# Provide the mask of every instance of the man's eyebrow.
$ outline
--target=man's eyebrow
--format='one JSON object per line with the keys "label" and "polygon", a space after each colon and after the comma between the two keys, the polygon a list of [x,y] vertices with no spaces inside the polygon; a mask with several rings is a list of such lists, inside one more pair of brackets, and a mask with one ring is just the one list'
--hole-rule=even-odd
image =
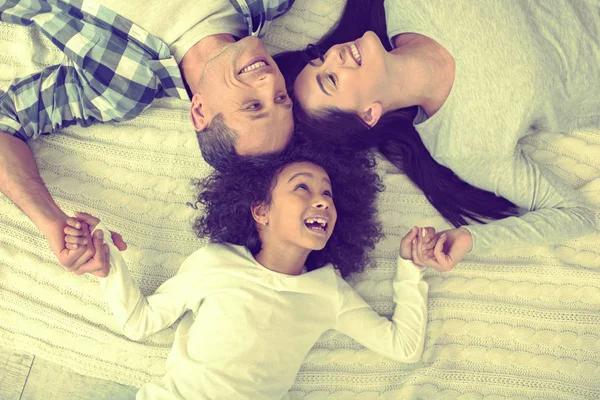
{"label": "man's eyebrow", "polygon": [[295,174],[288,180],[288,184],[290,182],[297,177],[303,175],[310,177],[314,177],[312,176],[314,175],[308,172],[300,172]]}
{"label": "man's eyebrow", "polygon": [[324,93],[329,96],[333,96],[327,92],[324,87],[322,82],[321,77],[320,75],[316,75],[316,79],[317,83],[319,86],[321,90]]}

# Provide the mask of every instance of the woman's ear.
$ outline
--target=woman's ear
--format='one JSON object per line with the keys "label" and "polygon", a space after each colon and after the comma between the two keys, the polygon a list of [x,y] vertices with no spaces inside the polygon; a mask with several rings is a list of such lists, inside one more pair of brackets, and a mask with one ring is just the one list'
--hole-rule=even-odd
{"label": "woman's ear", "polygon": [[261,203],[256,203],[251,206],[251,210],[253,218],[258,224],[263,225],[268,225],[269,209],[267,204],[263,202],[259,202]]}
{"label": "woman's ear", "polygon": [[365,123],[371,127],[375,126],[380,118],[382,114],[382,108],[381,103],[375,102],[370,105],[360,116]]}
{"label": "woman's ear", "polygon": [[196,131],[203,131],[209,125],[210,121],[205,114],[205,110],[203,108],[202,97],[200,93],[195,93],[192,98],[192,101],[190,111],[190,116],[193,124]]}

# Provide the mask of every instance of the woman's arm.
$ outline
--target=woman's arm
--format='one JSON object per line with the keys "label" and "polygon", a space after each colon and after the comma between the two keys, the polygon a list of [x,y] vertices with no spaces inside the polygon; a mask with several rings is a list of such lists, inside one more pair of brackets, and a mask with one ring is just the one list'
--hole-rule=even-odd
{"label": "woman's arm", "polygon": [[108,303],[110,309],[126,336],[133,340],[140,340],[171,325],[187,310],[188,299],[189,293],[196,293],[194,298],[198,297],[198,291],[193,292],[194,275],[186,271],[184,262],[177,275],[163,283],[152,295],[146,297],[141,293],[137,284],[133,281],[123,258],[112,242],[110,233],[102,223],[95,229],[101,229],[104,233],[105,242],[109,247],[109,253],[110,271],[107,277],[100,279],[100,284]]}
{"label": "woman's arm", "polygon": [[338,283],[341,299],[341,306],[338,316],[337,325],[335,329],[353,338],[363,345],[377,353],[392,359],[408,363],[414,363],[420,360],[424,345],[425,331],[427,323],[427,302],[428,286],[426,282],[422,280],[422,273],[412,262],[399,258],[397,270],[393,283],[395,310],[391,321],[375,312],[348,283],[339,276]]}
{"label": "woman's arm", "polygon": [[561,243],[566,240],[592,233],[596,230],[595,212],[578,193],[550,171],[536,163],[521,151],[517,150],[513,157],[494,159],[479,157],[471,157],[449,160],[449,166],[460,178],[473,185],[500,195],[529,212],[519,217],[511,217],[491,222],[485,225],[470,225],[465,227],[472,235],[473,249],[482,249],[494,247],[515,247],[531,245],[548,245]]}

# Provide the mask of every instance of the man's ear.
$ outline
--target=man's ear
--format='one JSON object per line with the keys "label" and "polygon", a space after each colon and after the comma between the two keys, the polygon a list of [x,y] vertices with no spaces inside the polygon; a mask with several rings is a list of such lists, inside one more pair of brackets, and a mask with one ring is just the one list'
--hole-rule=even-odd
{"label": "man's ear", "polygon": [[259,202],[261,203],[256,203],[251,206],[251,211],[253,218],[258,224],[263,225],[267,225],[269,221],[268,222],[269,214],[269,208],[267,204],[263,202]]}
{"label": "man's ear", "polygon": [[205,109],[203,109],[202,97],[200,93],[195,93],[192,98],[192,101],[190,111],[190,116],[193,124],[196,131],[203,131],[209,125],[210,121],[209,119]]}
{"label": "man's ear", "polygon": [[375,102],[370,105],[360,116],[365,123],[371,127],[375,126],[379,120],[382,114],[382,108],[381,103]]}

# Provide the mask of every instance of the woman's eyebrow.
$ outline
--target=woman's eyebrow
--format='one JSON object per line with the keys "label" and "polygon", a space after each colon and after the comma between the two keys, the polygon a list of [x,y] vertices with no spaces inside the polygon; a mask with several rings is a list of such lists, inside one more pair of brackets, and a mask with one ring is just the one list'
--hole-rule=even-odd
{"label": "woman's eyebrow", "polygon": [[295,174],[287,181],[290,182],[297,177],[302,175],[310,177],[314,177],[314,175],[308,172],[300,172]]}
{"label": "woman's eyebrow", "polygon": [[318,85],[322,92],[329,96],[333,96],[327,92],[324,87],[322,81],[321,77],[318,73],[316,76],[316,80]]}

